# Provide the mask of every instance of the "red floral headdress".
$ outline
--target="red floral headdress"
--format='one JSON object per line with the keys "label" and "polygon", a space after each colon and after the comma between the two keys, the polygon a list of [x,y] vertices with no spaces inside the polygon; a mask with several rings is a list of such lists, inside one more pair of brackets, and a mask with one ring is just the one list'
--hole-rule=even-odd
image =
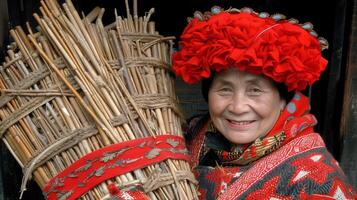
{"label": "red floral headdress", "polygon": [[199,12],[195,12],[195,17],[185,29],[181,37],[180,45],[181,49],[173,55],[173,70],[177,75],[182,77],[184,81],[191,84],[196,83],[202,79],[210,77],[212,70],[219,72],[219,71],[234,67],[240,70],[256,74],[263,74],[271,78],[277,82],[286,84],[289,91],[295,90],[299,91],[305,89],[307,85],[312,85],[319,77],[326,67],[328,61],[322,57],[321,50],[326,49],[328,45],[327,41],[322,38],[317,38],[317,34],[312,29],[313,27],[311,23],[300,24],[294,19],[286,20],[283,15],[277,14],[270,16],[266,13],[256,13],[252,10],[248,8],[223,10],[218,7],[213,7],[210,13],[203,14]]}

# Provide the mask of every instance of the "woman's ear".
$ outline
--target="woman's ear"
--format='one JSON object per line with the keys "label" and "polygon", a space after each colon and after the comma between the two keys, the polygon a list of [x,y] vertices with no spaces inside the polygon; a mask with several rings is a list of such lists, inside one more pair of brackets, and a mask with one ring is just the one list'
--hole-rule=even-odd
{"label": "woman's ear", "polygon": [[286,100],[282,98],[281,97],[280,106],[280,111],[282,112],[284,109],[286,105]]}

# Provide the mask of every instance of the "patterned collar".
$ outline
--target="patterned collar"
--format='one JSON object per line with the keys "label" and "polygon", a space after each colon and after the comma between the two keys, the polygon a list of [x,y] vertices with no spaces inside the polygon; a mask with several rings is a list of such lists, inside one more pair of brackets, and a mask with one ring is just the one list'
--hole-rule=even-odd
{"label": "patterned collar", "polygon": [[213,151],[218,160],[219,163],[223,165],[246,165],[272,152],[277,149],[282,145],[287,143],[307,130],[312,130],[317,123],[316,118],[311,114],[309,114],[309,99],[301,93],[296,93],[292,100],[287,105],[280,115],[274,126],[264,138],[258,138],[252,144],[238,145],[233,145],[218,132],[209,120],[207,128],[204,148],[205,153]]}

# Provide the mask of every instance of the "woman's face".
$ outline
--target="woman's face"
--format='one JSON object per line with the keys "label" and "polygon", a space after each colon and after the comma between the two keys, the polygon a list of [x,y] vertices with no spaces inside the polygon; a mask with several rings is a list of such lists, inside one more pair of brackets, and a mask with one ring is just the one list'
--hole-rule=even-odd
{"label": "woman's face", "polygon": [[281,111],[285,106],[285,100],[281,99],[278,91],[271,80],[261,75],[256,75],[234,69],[230,69],[217,74],[214,79],[208,93],[208,101],[210,116],[212,121],[217,129],[231,142],[237,144],[244,144],[253,142],[258,138],[266,135],[268,132],[274,125],[278,118]]}

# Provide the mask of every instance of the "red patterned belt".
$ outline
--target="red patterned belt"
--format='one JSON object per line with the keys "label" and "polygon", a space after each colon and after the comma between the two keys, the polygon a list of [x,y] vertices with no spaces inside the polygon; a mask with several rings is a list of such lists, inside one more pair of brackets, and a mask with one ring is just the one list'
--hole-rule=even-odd
{"label": "red patterned belt", "polygon": [[111,178],[163,161],[167,159],[172,159],[189,160],[188,153],[186,148],[184,139],[182,137],[170,135],[161,135],[163,136],[149,137],[127,141],[102,148],[86,155],[68,167],[56,176],[51,179],[44,189],[44,194],[47,199],[51,200],[64,199],[69,200],[78,198],[97,185]]}

